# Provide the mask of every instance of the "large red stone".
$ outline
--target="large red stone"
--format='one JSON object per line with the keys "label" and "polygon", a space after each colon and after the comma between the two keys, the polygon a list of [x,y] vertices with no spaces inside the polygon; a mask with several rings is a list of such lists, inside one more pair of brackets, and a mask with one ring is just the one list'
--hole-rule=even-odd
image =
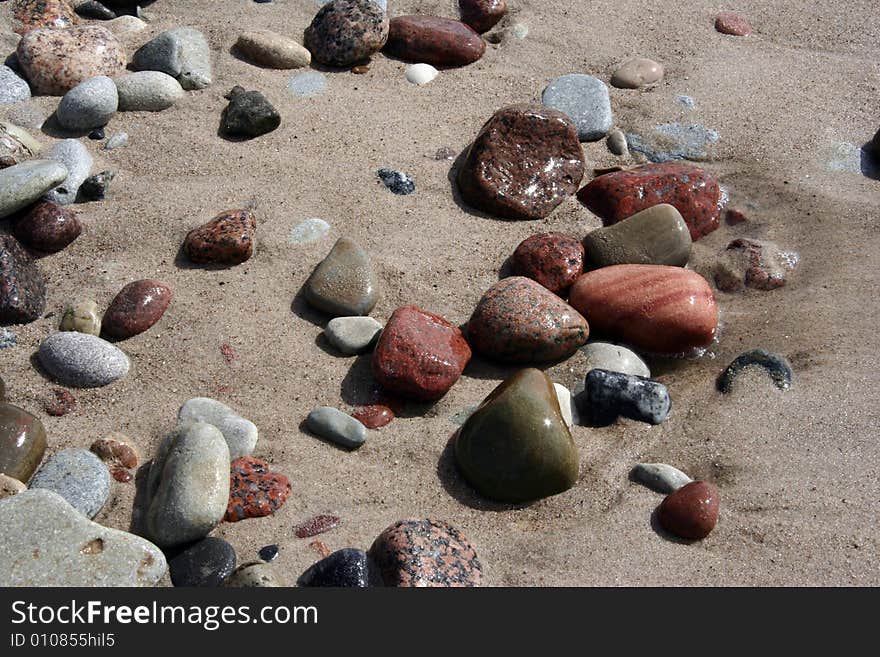
{"label": "large red stone", "polygon": [[172,293],[170,286],[157,280],[143,279],[128,284],[116,295],[104,315],[102,321],[102,332],[111,337],[118,339],[124,339],[144,332],[157,323],[171,303]]}
{"label": "large red stone", "polygon": [[395,310],[382,332],[373,355],[372,366],[375,377],[384,388],[403,397],[426,401],[439,399],[452,387],[471,358],[471,350],[460,330],[441,317],[424,311],[415,306],[405,306]]}
{"label": "large red stone", "polygon": [[481,34],[489,30],[497,24],[506,13],[508,8],[506,0],[459,0],[459,5],[462,21]]}
{"label": "large red stone", "polygon": [[408,62],[425,63],[436,66],[453,67],[466,65],[478,60],[485,52],[486,44],[476,31],[461,21],[425,15],[408,15],[391,19],[388,40],[384,48],[384,52]]}
{"label": "large red stone", "polygon": [[235,522],[246,518],[267,516],[272,514],[283,505],[291,491],[291,483],[285,475],[269,473],[269,463],[250,457],[241,457],[233,461],[231,466],[230,498],[224,521]]}
{"label": "large red stone", "polygon": [[718,519],[720,502],[717,488],[711,483],[703,481],[694,481],[680,488],[665,498],[657,509],[657,519],[662,527],[671,533],[684,539],[697,540],[704,538],[714,529]]}
{"label": "large red stone", "polygon": [[196,263],[206,263],[230,265],[239,264],[249,259],[253,253],[257,225],[254,213],[247,209],[236,209],[222,212],[209,222],[189,232],[185,238],[184,247],[189,259]]}
{"label": "large red stone", "polygon": [[519,244],[514,253],[511,262],[511,267],[514,274],[531,278],[555,294],[563,296],[582,273],[584,269],[584,248],[579,240],[560,233],[544,233],[531,236]]}
{"label": "large red stone", "polygon": [[718,183],[708,171],[693,165],[678,163],[662,163],[646,165],[623,171],[606,174],[595,178],[578,192],[578,199],[589,209],[600,217],[606,226],[616,223],[642,210],[661,203],[673,205],[681,214],[690,231],[692,239],[696,240],[718,228],[720,221],[719,201],[721,194]]}

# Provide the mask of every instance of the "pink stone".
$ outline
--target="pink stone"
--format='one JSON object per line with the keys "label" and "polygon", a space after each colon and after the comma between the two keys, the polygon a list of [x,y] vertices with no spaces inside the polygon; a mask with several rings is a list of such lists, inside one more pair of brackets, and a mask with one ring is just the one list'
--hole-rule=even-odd
{"label": "pink stone", "polygon": [[584,271],[584,248],[579,240],[560,233],[543,233],[531,236],[519,244],[514,253],[511,262],[511,267],[514,274],[531,278],[555,294],[564,296],[570,287]]}
{"label": "pink stone", "polygon": [[747,19],[741,15],[730,11],[725,11],[718,14],[715,21],[715,28],[718,32],[729,35],[738,36],[746,36],[752,33],[752,27]]}

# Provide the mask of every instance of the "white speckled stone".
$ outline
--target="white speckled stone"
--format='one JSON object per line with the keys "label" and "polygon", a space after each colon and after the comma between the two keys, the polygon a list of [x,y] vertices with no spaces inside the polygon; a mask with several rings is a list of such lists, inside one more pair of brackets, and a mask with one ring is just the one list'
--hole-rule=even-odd
{"label": "white speckled stone", "polygon": [[258,430],[255,424],[235,413],[231,408],[220,402],[209,398],[199,397],[188,400],[178,411],[178,422],[182,424],[193,422],[207,422],[220,430],[227,442],[232,460],[245,456],[250,456],[254,451],[258,438]]}
{"label": "white speckled stone", "polygon": [[86,132],[98,127],[106,125],[116,112],[118,105],[118,96],[116,86],[108,76],[96,76],[79,84],[67,92],[61,100],[56,110],[56,117],[60,125],[67,130]]}
{"label": "white speckled stone", "polygon": [[205,88],[212,83],[210,48],[203,34],[192,27],[179,27],[165,31],[144,45],[135,52],[131,62],[136,70],[153,70],[163,72],[177,79],[184,90],[196,90]]}
{"label": "white speckled stone", "polygon": [[31,98],[30,88],[27,82],[16,74],[12,69],[4,65],[0,65],[0,105],[7,105],[25,101]]}
{"label": "white speckled stone", "polygon": [[110,493],[111,480],[108,468],[96,455],[86,449],[72,448],[61,451],[47,459],[33,476],[30,483],[30,489],[48,489],[58,494],[79,512],[92,519],[103,507]]}
{"label": "white speckled stone", "polygon": [[68,177],[68,169],[62,164],[54,160],[31,160],[0,170],[0,218],[5,217],[29,205],[40,198],[46,192]]}
{"label": "white speckled stone", "polygon": [[586,364],[585,373],[593,369],[601,369],[649,378],[651,377],[649,368],[638,355],[626,347],[604,342],[593,342],[581,347],[580,351],[586,358]]}
{"label": "white speckled stone", "polygon": [[372,317],[358,316],[353,317],[337,317],[329,321],[324,331],[325,335],[330,343],[345,355],[354,355],[366,352],[374,345],[384,326]]}
{"label": "white speckled stone", "polygon": [[661,463],[638,463],[632,471],[633,478],[655,491],[668,495],[694,480],[673,466]]}
{"label": "white speckled stone", "polygon": [[307,418],[307,427],[317,435],[349,449],[355,449],[359,447],[365,442],[367,431],[365,426],[358,420],[332,407],[324,406],[312,409]]}
{"label": "white speckled stone", "polygon": [[128,357],[119,349],[112,344],[96,336],[77,332],[60,332],[48,336],[41,344],[38,351],[38,359],[47,372],[57,381],[65,386],[88,388],[105,386],[125,376],[128,372],[130,365]]}
{"label": "white speckled stone", "polygon": [[428,83],[435,79],[438,74],[438,70],[430,64],[422,63],[418,63],[407,66],[405,70],[405,77],[407,81],[415,85],[423,85]]}
{"label": "white speckled stone", "polygon": [[159,111],[169,108],[185,96],[185,91],[176,79],[160,71],[141,71],[117,77],[114,81],[118,90],[120,111]]}
{"label": "white speckled stone", "polygon": [[602,81],[592,76],[583,74],[568,74],[556,78],[546,87],[542,95],[542,103],[565,113],[574,121],[577,127],[579,139],[583,141],[593,141],[603,138],[613,126],[613,120],[608,89]]}
{"label": "white speckled stone", "polygon": [[83,182],[89,175],[93,163],[93,159],[85,146],[79,141],[75,139],[65,139],[56,143],[46,154],[46,159],[53,160],[64,165],[69,173],[66,179],[59,185],[45,194],[45,198],[60,205],[67,205],[75,202],[79,188]]}

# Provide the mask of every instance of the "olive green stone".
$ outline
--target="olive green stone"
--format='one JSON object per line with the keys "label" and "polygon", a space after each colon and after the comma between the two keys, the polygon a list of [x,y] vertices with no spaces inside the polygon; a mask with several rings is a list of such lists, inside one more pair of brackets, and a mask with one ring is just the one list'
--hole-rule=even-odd
{"label": "olive green stone", "polygon": [[360,316],[369,314],[378,301],[378,280],[375,275],[369,255],[362,248],[352,241],[344,237],[337,240],[329,254],[316,268],[306,283],[304,291],[307,302],[315,308],[333,316]]}
{"label": "olive green stone", "polygon": [[543,372],[532,367],[518,372],[500,384],[465,422],[459,431],[455,444],[456,461],[466,480],[485,497],[504,502],[526,502],[558,494],[572,487],[577,480],[579,458],[570,432],[562,416],[553,383]]}
{"label": "olive green stone", "polygon": [[586,258],[590,267],[595,268],[621,264],[644,264],[678,266],[686,265],[690,257],[692,240],[689,230],[680,213],[674,206],[667,204],[658,204],[637,213],[611,226],[592,231],[583,240]]}
{"label": "olive green stone", "polygon": [[60,326],[60,331],[73,331],[98,336],[101,330],[101,318],[96,302],[89,300],[80,300],[65,309]]}
{"label": "olive green stone", "polygon": [[11,404],[4,403],[0,405],[0,472],[26,483],[38,466],[44,454],[47,444],[45,429],[38,418],[26,411]]}

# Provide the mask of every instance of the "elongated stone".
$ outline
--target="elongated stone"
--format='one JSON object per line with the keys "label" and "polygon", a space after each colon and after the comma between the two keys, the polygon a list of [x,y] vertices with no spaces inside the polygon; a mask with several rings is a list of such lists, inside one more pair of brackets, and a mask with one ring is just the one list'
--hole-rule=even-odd
{"label": "elongated stone", "polygon": [[28,323],[39,318],[45,309],[46,301],[46,286],[44,276],[36,263],[12,235],[0,235],[0,323]]}
{"label": "elongated stone", "polygon": [[130,365],[128,357],[115,346],[97,336],[72,331],[54,333],[43,340],[37,353],[40,363],[51,376],[63,386],[89,388],[105,386],[125,376],[128,372]]}
{"label": "elongated stone", "polygon": [[586,259],[593,269],[618,264],[643,264],[685,266],[690,258],[692,241],[687,225],[676,208],[668,204],[657,204],[608,227],[596,229],[588,234],[583,241]]}
{"label": "elongated stone", "polygon": [[25,410],[8,403],[0,403],[0,472],[26,483],[41,463],[47,444],[46,433],[42,423],[38,418]]}
{"label": "elongated stone", "polygon": [[311,62],[311,53],[303,46],[295,41],[277,33],[268,31],[255,31],[241,34],[236,43],[236,48],[251,61],[261,66],[277,69],[290,69],[308,66]]}
{"label": "elongated stone", "polygon": [[151,279],[144,279],[129,283],[114,297],[107,309],[102,320],[102,330],[106,335],[118,339],[125,339],[146,331],[159,321],[171,302],[172,292],[169,286],[162,282]]}
{"label": "elongated stone", "polygon": [[599,369],[593,369],[586,375],[584,391],[576,399],[580,417],[599,423],[610,423],[620,416],[651,424],[659,424],[665,420],[671,408],[671,401],[666,386],[658,382],[642,377]]}
{"label": "elongated stone", "polygon": [[717,381],[718,390],[723,393],[729,393],[737,377],[747,368],[760,368],[766,371],[775,386],[781,390],[786,390],[790,388],[793,377],[793,373],[790,363],[782,356],[763,349],[755,349],[743,353],[739,356],[722,372]]}
{"label": "elongated stone", "polygon": [[446,18],[423,15],[398,16],[391,20],[388,40],[383,51],[406,62],[418,62],[447,67],[464,66],[478,60],[485,52],[486,44],[474,29],[462,22]]}
{"label": "elongated stone", "polygon": [[258,429],[254,423],[237,414],[232,408],[218,401],[204,397],[198,397],[189,400],[182,405],[178,412],[178,423],[183,424],[194,422],[205,422],[214,426],[220,430],[226,440],[232,460],[252,455],[258,441]]}
{"label": "elongated stone", "polygon": [[639,463],[633,468],[632,473],[633,478],[655,491],[660,493],[669,494],[674,492],[683,486],[693,481],[688,475],[674,467],[663,463]]}
{"label": "elongated stone", "polygon": [[[0,120],[0,169],[4,169],[31,159],[42,150],[42,144],[38,141],[25,129],[12,123]],[[4,70],[9,71],[7,67],[0,65],[0,105],[4,105]],[[22,80],[21,82],[27,89],[27,84]],[[10,71],[10,75],[15,75]]]}
{"label": "elongated stone", "polygon": [[612,85],[619,88],[630,89],[634,89],[646,86],[659,81],[664,76],[664,69],[662,65],[652,60],[645,58],[634,58],[623,63],[613,74],[611,80]]}
{"label": "elongated stone", "polygon": [[353,355],[369,351],[375,343],[384,327],[375,318],[358,316],[360,317],[337,317],[331,320],[325,328],[324,333],[330,343],[345,355]]}
{"label": "elongated stone", "polygon": [[46,199],[60,205],[68,205],[75,202],[80,188],[89,175],[93,163],[93,159],[87,148],[79,141],[75,139],[65,139],[55,143],[46,154],[46,158],[61,163],[68,172],[67,177],[58,185],[45,194]]}
{"label": "elongated stone", "polygon": [[349,415],[332,407],[323,406],[313,409],[309,414],[306,421],[309,430],[317,435],[350,450],[357,449],[365,443],[367,431],[363,424]]}
{"label": "elongated stone", "polygon": [[27,161],[0,170],[0,218],[4,218],[29,205],[38,199],[45,193],[63,181],[68,177],[68,170],[62,163],[52,160],[41,159]]}
{"label": "elongated stone", "polygon": [[306,283],[304,289],[305,298],[311,306],[332,316],[356,316],[367,315],[377,303],[379,296],[378,280],[374,272],[370,257],[364,250],[350,239],[343,237],[337,240],[327,257],[317,266]]}

